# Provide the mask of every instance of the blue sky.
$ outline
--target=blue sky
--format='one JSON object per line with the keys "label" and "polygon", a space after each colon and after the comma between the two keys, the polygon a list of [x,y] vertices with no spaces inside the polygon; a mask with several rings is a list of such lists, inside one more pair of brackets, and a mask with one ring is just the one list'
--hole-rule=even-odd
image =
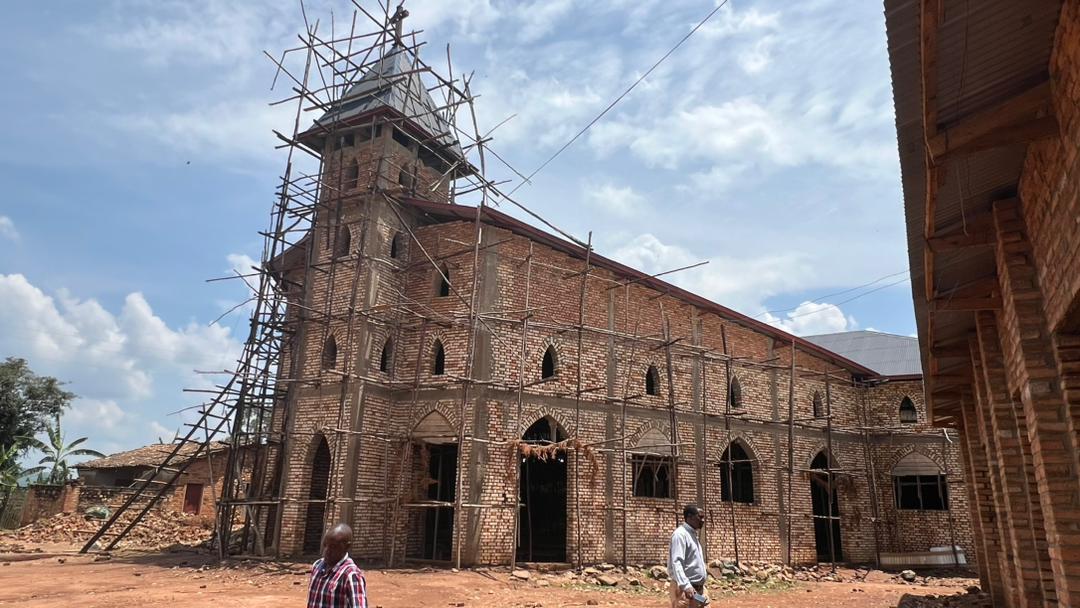
{"label": "blue sky", "polygon": [[[181,388],[204,386],[212,380],[192,371],[231,368],[247,319],[234,313],[212,327],[209,323],[246,295],[235,282],[206,283],[256,259],[283,159],[270,129],[289,130],[291,108],[268,106],[288,92],[269,90],[275,68],[263,54],[293,46],[304,25],[297,2],[207,0],[102,0],[15,4],[6,10],[14,25],[1,40],[5,144],[0,151],[0,356],[25,356],[35,370],[65,379],[80,397],[66,419],[71,435],[90,435],[96,448],[109,452],[169,437],[182,420],[170,413],[197,401]],[[672,281],[734,308],[801,334],[872,328],[906,335],[914,332],[909,282],[902,273],[862,289],[846,291],[907,268],[896,143],[882,9],[878,2],[733,0],[626,99],[515,196],[548,219],[582,238],[591,229],[599,252],[654,273],[708,259],[709,265],[670,277]],[[419,0],[408,2],[410,27],[425,29],[425,57],[436,65],[450,42],[457,74],[473,70],[479,123],[490,127],[513,115],[494,135],[493,149],[524,173],[533,170],[608,104],[716,5],[709,1]],[[310,0],[307,14],[340,32],[351,13],[345,1]],[[498,165],[489,177],[514,177]]]}

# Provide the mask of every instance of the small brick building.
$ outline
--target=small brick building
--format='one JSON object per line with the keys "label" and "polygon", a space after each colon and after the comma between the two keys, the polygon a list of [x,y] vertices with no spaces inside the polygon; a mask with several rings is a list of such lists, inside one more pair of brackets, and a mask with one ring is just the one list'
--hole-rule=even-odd
{"label": "small brick building", "polygon": [[476,171],[411,68],[408,52],[395,45],[300,140],[320,158],[322,187],[312,228],[289,251],[269,263],[288,296],[288,345],[278,372],[285,391],[272,417],[264,493],[281,504],[263,524],[267,545],[286,555],[317,551],[322,530],[333,521],[350,521],[356,533],[353,556],[393,565],[409,558],[485,565],[518,561],[660,563],[684,502],[696,502],[710,514],[704,541],[708,556],[769,560],[874,562],[878,553],[919,552],[951,544],[974,556],[958,437],[933,429],[927,419],[919,370],[895,376],[644,274],[492,208],[453,204],[451,185]]}
{"label": "small brick building", "polygon": [[[68,490],[80,493],[77,504],[81,507],[103,504],[116,507],[137,482],[152,476],[163,480],[166,473],[156,472],[158,466],[174,447],[168,444],[152,444],[139,448],[117,453],[74,465],[78,472],[78,484]],[[198,515],[213,516],[216,508],[215,497],[221,495],[222,478],[228,458],[230,444],[223,442],[212,442],[207,450],[190,462],[161,503],[162,508]],[[179,459],[173,462],[173,467],[191,460],[199,444],[186,444],[180,447]]]}

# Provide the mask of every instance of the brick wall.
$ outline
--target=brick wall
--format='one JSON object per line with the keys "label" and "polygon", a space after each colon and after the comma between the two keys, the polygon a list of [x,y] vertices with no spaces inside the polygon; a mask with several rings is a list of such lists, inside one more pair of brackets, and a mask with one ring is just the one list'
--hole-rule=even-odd
{"label": "brick wall", "polygon": [[[815,355],[801,351],[796,355],[794,470],[788,504],[787,396],[790,348],[773,337],[637,284],[617,287],[621,277],[594,267],[585,284],[584,332],[575,330],[583,261],[497,227],[485,226],[477,280],[479,312],[472,376],[486,382],[463,391],[471,337],[467,327],[468,302],[473,287],[473,223],[425,224],[407,216],[418,242],[410,244],[403,260],[385,260],[393,232],[403,229],[387,216],[385,205],[370,198],[364,206],[344,207],[369,264],[340,259],[334,271],[308,277],[307,306],[329,312],[329,323],[309,322],[300,363],[309,383],[293,392],[281,547],[286,554],[300,551],[306,515],[313,438],[325,435],[334,457],[332,515],[353,522],[358,559],[397,560],[417,552],[423,533],[424,507],[409,506],[418,474],[414,454],[403,439],[426,415],[438,410],[450,423],[453,433],[486,440],[466,442],[459,451],[460,497],[465,506],[455,518],[454,556],[460,548],[463,562],[508,563],[512,556],[518,461],[509,444],[539,417],[555,418],[569,436],[592,447],[568,461],[567,560],[659,562],[684,502],[695,502],[708,508],[707,551],[714,557],[734,555],[737,535],[740,558],[782,560],[791,526],[792,556],[798,563],[816,560],[808,463],[826,447],[826,418],[813,416],[813,395],[820,394],[833,419],[833,451],[841,516],[840,547],[847,561],[873,562],[876,550],[925,550],[953,538],[975,560],[965,492],[952,492],[951,530],[948,513],[908,512],[890,515],[894,499],[886,468],[891,452],[942,449],[926,421],[919,382],[887,383],[871,387],[856,382],[851,373]],[[672,496],[666,499],[633,497],[631,463],[617,449],[624,436],[629,446],[650,428],[679,443],[679,466],[672,470]],[[753,459],[754,501],[751,504],[721,502],[719,458],[730,440],[741,442]],[[398,312],[354,323],[350,337],[339,340],[335,374],[321,368],[323,336],[328,329],[338,336],[350,336],[345,317],[354,290],[369,306],[407,303],[419,315]],[[422,250],[445,266],[455,289],[465,297],[437,296],[437,277]],[[738,378],[742,404],[725,426],[724,414],[730,378]],[[920,423],[899,425],[898,406],[905,395],[916,403]],[[550,346],[556,354],[555,377],[539,383],[541,358]],[[445,351],[445,374],[432,374],[433,345],[438,339]],[[964,474],[955,446],[947,449],[952,485]],[[377,371],[385,340],[394,340],[389,372]],[[651,396],[644,389],[649,366],[656,367],[660,382]],[[528,331],[522,336],[521,311],[532,308]],[[874,466],[876,496],[872,498],[868,466]],[[518,382],[528,385],[519,407]],[[676,433],[672,435],[670,405],[674,404]],[[664,337],[675,340],[669,360]]]}
{"label": "brick wall", "polygon": [[[816,560],[809,464],[831,442],[841,520],[840,548],[847,560],[867,562],[900,530],[928,529],[906,536],[901,550],[923,550],[941,541],[941,513],[906,512],[892,518],[894,528],[884,529],[892,489],[885,463],[897,450],[940,450],[940,435],[929,431],[919,382],[866,385],[847,370],[811,352],[798,351],[794,391],[793,463],[788,473],[788,412],[791,342],[660,292],[599,267],[583,275],[584,260],[497,226],[455,220],[436,224],[395,200],[405,194],[446,201],[447,190],[413,191],[397,182],[400,167],[415,166],[416,153],[383,130],[381,136],[356,146],[324,152],[325,187],[310,244],[315,270],[291,274],[304,287],[290,291],[289,319],[297,333],[288,353],[297,360],[279,370],[290,389],[273,416],[274,429],[285,438],[278,493],[284,498],[279,547],[286,554],[300,553],[310,510],[309,490],[315,446],[325,438],[333,460],[324,525],[338,519],[353,523],[355,558],[386,562],[417,554],[427,535],[423,453],[409,433],[439,420],[452,440],[466,437],[458,452],[452,555],[467,563],[508,563],[513,557],[520,463],[516,442],[532,423],[547,416],[582,447],[567,454],[566,557],[570,562],[661,562],[684,503],[694,502],[707,508],[706,551],[713,557],[735,555],[748,559],[784,560],[789,534],[795,562]],[[621,448],[632,448],[647,432],[677,446],[669,498],[636,497],[632,491],[632,463]],[[754,495],[751,504],[721,502],[719,460],[731,441],[738,441],[753,461]],[[972,559],[970,521],[964,492],[954,493],[951,528]],[[920,423],[899,428],[898,406],[904,395],[916,402]],[[549,347],[555,354],[555,376],[541,381],[541,361]],[[737,378],[742,401],[726,420],[727,398]],[[954,448],[947,448],[951,480],[964,476]],[[812,415],[815,393],[832,413],[831,425],[826,417]],[[451,293],[441,297],[436,265],[450,277]],[[443,345],[444,373],[433,373],[435,344]],[[335,339],[337,354],[329,363],[322,356],[329,336]],[[394,234],[404,234],[401,256],[389,256]],[[645,391],[648,369],[658,372],[655,395]],[[378,368],[387,342],[392,343],[388,371]],[[470,332],[469,313],[473,301],[480,318]],[[335,246],[347,231],[350,248]],[[421,181],[438,178],[419,167]],[[672,455],[672,446],[652,450]]]}
{"label": "brick wall", "polygon": [[1029,145],[1019,190],[1034,252],[1039,281],[1046,301],[1046,315],[1051,328],[1060,329],[1068,317],[1072,319],[1071,331],[1080,330],[1080,272],[1075,271],[1080,265],[1080,220],[1080,182],[1075,178],[1080,172],[1080,151],[1075,144],[1080,138],[1080,6],[1075,2],[1064,2],[1055,42],[1055,48],[1049,65],[1053,105],[1062,136]]}

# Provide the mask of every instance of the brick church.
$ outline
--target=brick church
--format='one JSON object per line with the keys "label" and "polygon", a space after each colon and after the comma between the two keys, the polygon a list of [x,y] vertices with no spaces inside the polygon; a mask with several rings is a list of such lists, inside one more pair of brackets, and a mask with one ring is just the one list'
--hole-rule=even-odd
{"label": "brick church", "polygon": [[454,204],[479,170],[415,71],[413,53],[400,43],[390,48],[299,139],[320,161],[322,182],[313,226],[301,241],[269,263],[287,296],[290,345],[277,372],[285,392],[270,423],[282,441],[265,483],[282,506],[263,528],[267,545],[287,556],[316,552],[325,526],[346,521],[356,530],[353,557],[389,565],[418,559],[466,565],[528,562],[641,564],[661,562],[684,503],[702,505],[710,517],[703,538],[707,556],[799,563],[927,560],[975,556],[958,436],[933,428],[927,417],[915,339],[865,332],[802,339],[600,255],[589,247],[521,221],[490,206]]}

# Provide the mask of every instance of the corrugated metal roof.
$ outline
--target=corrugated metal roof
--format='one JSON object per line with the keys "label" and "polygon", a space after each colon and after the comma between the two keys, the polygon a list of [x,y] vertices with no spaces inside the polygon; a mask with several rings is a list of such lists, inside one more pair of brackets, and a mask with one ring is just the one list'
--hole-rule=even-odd
{"label": "corrugated metal roof", "polygon": [[421,77],[422,69],[405,48],[395,45],[388,51],[335,103],[334,107],[316,121],[316,126],[327,126],[336,122],[346,122],[351,119],[383,109],[389,109],[405,118],[418,127],[439,146],[448,150],[457,159],[464,159],[464,154],[450,125],[443,117],[427,90]]}
{"label": "corrugated metal roof", "polygon": [[918,338],[863,330],[811,336],[804,336],[805,339],[835,353],[859,363],[885,376],[921,375],[922,371]]}
{"label": "corrugated metal roof", "polygon": [[[1062,0],[940,0],[940,11],[931,17],[937,29],[932,61],[928,61],[926,77],[937,92],[926,104],[937,113],[937,123],[930,130],[953,127],[975,112],[990,108],[1045,80]],[[885,0],[886,26],[892,78],[914,303],[925,368],[935,346],[966,344],[973,332],[973,314],[969,311],[931,310],[927,300],[935,295],[926,293],[925,264],[928,163],[924,108],[921,16],[922,2],[915,0]],[[993,201],[1014,196],[1028,146],[1019,143],[967,154],[961,154],[939,161],[932,222],[937,232],[987,216]],[[984,277],[996,276],[991,247],[984,246],[934,253],[932,285],[939,294]],[[927,400],[934,419],[955,414],[959,404],[956,379],[939,387],[933,374],[926,375]],[[935,356],[936,370],[945,375],[968,365],[962,354]]]}

